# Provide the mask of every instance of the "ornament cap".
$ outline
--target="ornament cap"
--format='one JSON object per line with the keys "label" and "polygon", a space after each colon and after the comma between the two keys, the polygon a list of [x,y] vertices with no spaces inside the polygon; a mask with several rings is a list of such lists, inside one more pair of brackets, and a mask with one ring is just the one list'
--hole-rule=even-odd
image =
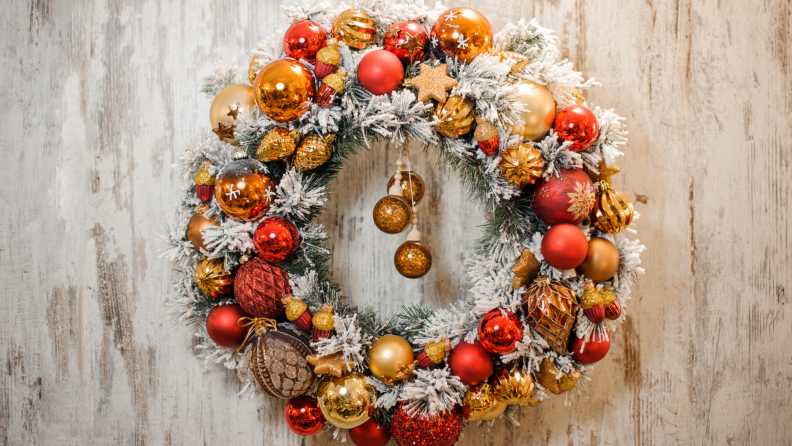
{"label": "ornament cap", "polygon": [[421,234],[416,225],[413,225],[412,229],[408,232],[407,237],[407,241],[410,242],[420,242],[421,240]]}
{"label": "ornament cap", "polygon": [[243,147],[239,146],[235,149],[235,150],[232,155],[233,160],[238,160],[248,158],[249,156],[247,152]]}

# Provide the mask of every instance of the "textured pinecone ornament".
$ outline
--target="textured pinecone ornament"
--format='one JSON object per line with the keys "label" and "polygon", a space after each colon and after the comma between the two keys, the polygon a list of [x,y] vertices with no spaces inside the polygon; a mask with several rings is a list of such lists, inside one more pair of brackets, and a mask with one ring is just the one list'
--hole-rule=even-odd
{"label": "textured pinecone ornament", "polygon": [[622,231],[628,227],[631,223],[634,215],[634,209],[630,199],[626,194],[618,190],[611,188],[605,181],[601,181],[595,186],[599,191],[596,197],[595,203],[590,216],[591,221],[594,226],[601,231],[609,233],[614,233]]}
{"label": "textured pinecone ornament", "polygon": [[203,203],[209,202],[214,195],[215,191],[215,183],[216,181],[215,176],[211,175],[208,169],[212,165],[211,161],[202,161],[201,168],[194,177],[196,194]]}
{"label": "textured pinecone ornament", "polygon": [[308,337],[291,324],[285,323],[279,323],[276,330],[270,330],[253,338],[248,345],[246,352],[246,364],[259,391],[276,398],[286,399],[306,393],[310,388],[315,376],[306,359],[308,355],[313,354]]}
{"label": "textured pinecone ornament", "polygon": [[488,122],[484,116],[476,116],[476,121],[477,125],[474,133],[474,137],[483,153],[487,155],[493,155],[497,153],[499,148],[499,137],[497,129],[494,125]]}
{"label": "textured pinecone ornament", "polygon": [[445,341],[431,343],[427,344],[417,358],[417,367],[422,368],[430,368],[441,363],[445,359],[446,355],[450,350],[450,341],[444,340]]}
{"label": "textured pinecone ornament", "polygon": [[337,40],[332,38],[327,41],[327,46],[318,51],[316,57],[315,74],[317,78],[321,80],[335,71],[338,67],[341,61],[341,56],[338,50],[338,45]]}
{"label": "textured pinecone ornament", "polygon": [[516,145],[508,148],[506,152],[501,154],[501,160],[499,165],[501,176],[508,181],[508,183],[521,188],[534,183],[541,177],[543,168],[545,163],[541,156],[541,152],[532,145],[527,143],[520,142]]}
{"label": "textured pinecone ornament", "polygon": [[436,128],[439,132],[451,138],[456,138],[469,132],[475,119],[474,106],[473,102],[460,96],[452,96],[443,103],[438,103],[434,109],[434,117],[440,121]]}
{"label": "textured pinecone ornament", "polygon": [[587,318],[593,323],[597,324],[602,322],[605,317],[605,301],[603,297],[591,281],[589,281],[583,285],[584,292],[581,298],[580,303]]}
{"label": "textured pinecone ornament", "polygon": [[333,306],[328,303],[323,304],[320,312],[313,316],[312,323],[313,324],[312,337],[314,342],[318,341],[319,339],[331,337],[334,329],[334,325]]}
{"label": "textured pinecone ornament", "polygon": [[322,83],[317,92],[316,99],[317,105],[326,108],[331,105],[336,95],[344,94],[344,79],[348,72],[342,68],[339,68],[337,72],[328,75],[323,79]]}
{"label": "textured pinecone ornament", "polygon": [[246,312],[254,317],[275,319],[283,314],[285,309],[281,299],[286,295],[291,293],[288,273],[276,266],[269,264],[260,258],[255,257],[242,265],[237,272],[234,283],[234,296]]}
{"label": "textured pinecone ornament", "polygon": [[291,294],[286,294],[281,300],[285,307],[285,312],[287,319],[295,324],[300,329],[304,331],[310,331],[312,327],[312,315],[306,303],[298,299],[294,298]]}
{"label": "textured pinecone ornament", "polygon": [[298,148],[293,159],[293,166],[298,170],[310,170],[318,167],[328,161],[332,153],[332,144],[335,138],[335,134],[329,134],[322,138],[315,134],[306,137]]}
{"label": "textured pinecone ornament", "polygon": [[269,131],[264,137],[257,148],[256,159],[263,162],[270,162],[290,156],[295,152],[297,143],[300,137],[299,133],[296,129],[291,131],[281,127],[276,127]]}
{"label": "textured pinecone ornament", "polygon": [[539,276],[531,285],[523,296],[521,306],[527,322],[544,338],[555,352],[560,355],[566,355],[569,336],[574,324],[577,307],[577,302],[573,290],[563,281],[550,279],[546,276]]}

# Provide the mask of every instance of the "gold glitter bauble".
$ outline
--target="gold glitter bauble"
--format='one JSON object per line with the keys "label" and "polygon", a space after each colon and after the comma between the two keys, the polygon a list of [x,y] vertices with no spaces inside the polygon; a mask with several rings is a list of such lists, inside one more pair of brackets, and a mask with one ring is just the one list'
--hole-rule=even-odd
{"label": "gold glitter bauble", "polygon": [[286,323],[279,323],[277,329],[272,329],[253,337],[246,349],[246,365],[258,390],[272,397],[285,399],[304,394],[309,391],[314,381],[315,375],[306,359],[312,352],[309,338],[292,324]]}
{"label": "gold glitter bauble", "polygon": [[256,155],[256,159],[263,162],[270,162],[290,156],[295,152],[299,138],[299,132],[295,130],[290,131],[285,128],[277,127],[268,132],[261,141],[257,149]]}
{"label": "gold glitter bauble", "polygon": [[234,276],[226,271],[224,267],[224,261],[221,257],[214,259],[204,259],[197,264],[195,272],[195,283],[206,296],[217,298],[233,293]]}
{"label": "gold glitter bauble", "polygon": [[592,224],[601,231],[609,233],[614,233],[622,231],[630,225],[634,216],[634,208],[628,196],[624,193],[618,190],[610,188],[606,182],[597,183],[598,192],[595,203],[590,216]]}
{"label": "gold glitter bauble", "polygon": [[375,22],[363,11],[353,9],[349,9],[341,13],[335,20],[331,29],[331,35],[335,38],[342,41],[351,48],[364,49],[376,41],[377,33],[377,28]]}
{"label": "gold glitter bauble", "polygon": [[432,263],[432,254],[430,249],[424,243],[413,241],[408,241],[401,245],[397,250],[394,257],[394,261],[397,271],[406,278],[418,278],[423,276],[431,269]]}
{"label": "gold glitter bauble", "polygon": [[269,208],[271,201],[267,193],[273,186],[271,179],[264,174],[264,166],[258,161],[246,158],[235,160],[226,165],[218,175],[215,192],[215,198],[221,210],[231,218],[238,221],[250,221],[255,220],[262,216]]}
{"label": "gold glitter bauble", "polygon": [[[425,188],[423,180],[417,173],[410,171],[401,171],[402,179],[400,183],[403,192],[403,196],[408,203],[418,204],[424,196]],[[395,174],[390,179],[387,185],[388,191],[395,182]]]}
{"label": "gold glitter bauble", "polygon": [[517,367],[510,369],[501,369],[496,371],[491,377],[489,382],[492,387],[495,398],[502,403],[507,405],[518,404],[523,404],[530,398],[534,385],[530,373]]}
{"label": "gold glitter bauble", "polygon": [[[230,127],[236,125],[239,114],[248,112],[251,108],[255,106],[255,100],[253,96],[253,88],[246,85],[232,85],[220,91],[215,97],[210,108],[210,122],[213,129],[218,129],[221,122],[225,127]],[[238,144],[234,138],[222,138],[226,143]]]}
{"label": "gold glitter bauble", "polygon": [[485,415],[480,418],[481,421],[488,421],[493,420],[501,416],[505,411],[508,406],[495,399],[493,404],[489,411]]}
{"label": "gold glitter bauble", "polygon": [[543,138],[551,127],[555,117],[555,102],[552,95],[548,89],[534,82],[527,80],[522,80],[516,84],[517,90],[513,98],[523,104],[524,111],[518,114],[524,124],[522,126],[516,125],[511,129],[512,134],[517,134],[522,136],[525,140],[532,141],[538,140]]}
{"label": "gold glitter bauble", "polygon": [[314,99],[315,92],[314,77],[306,67],[299,62],[291,59],[281,59],[269,63],[259,71],[254,84],[254,95],[256,104],[263,113],[272,119],[279,122],[286,122],[296,120],[309,110]]}
{"label": "gold glitter bauble", "polygon": [[375,206],[373,212],[373,218],[376,225],[381,231],[391,234],[399,233],[405,230],[410,223],[412,213],[410,204],[402,197],[392,195],[388,195],[379,200]]}
{"label": "gold glitter bauble", "polygon": [[368,352],[369,364],[369,368],[372,374],[386,384],[392,384],[407,379],[412,375],[414,367],[414,354],[411,345],[404,339],[395,335],[385,335],[373,342]]}
{"label": "gold glitter bauble", "polygon": [[531,144],[521,142],[514,146],[509,147],[507,151],[501,154],[501,160],[499,165],[501,176],[514,186],[522,188],[529,184],[533,184],[541,177],[543,168],[545,163],[541,156],[541,152]]}
{"label": "gold glitter bauble", "polygon": [[585,260],[575,269],[578,273],[595,282],[603,282],[609,280],[615,274],[618,269],[620,261],[620,254],[616,246],[607,239],[599,237],[592,237],[588,244],[588,251]]}
{"label": "gold glitter bauble", "polygon": [[448,137],[455,138],[468,133],[471,129],[475,119],[474,106],[473,102],[460,96],[452,96],[444,103],[438,103],[434,109],[434,117],[441,122],[436,125],[436,129],[441,133]]}
{"label": "gold glitter bauble", "polygon": [[188,239],[198,251],[207,249],[205,242],[204,242],[202,229],[209,227],[215,227],[220,226],[220,222],[214,218],[210,219],[205,217],[202,213],[196,213],[188,222],[186,234]]}
{"label": "gold glitter bauble", "polygon": [[523,70],[527,66],[529,61],[528,57],[519,53],[508,51],[493,52],[493,56],[499,57],[500,61],[503,62],[507,59],[511,59],[515,61],[511,67],[510,74],[514,74]]}
{"label": "gold glitter bauble", "polygon": [[455,57],[465,62],[470,62],[479,55],[491,52],[493,40],[493,33],[491,25],[484,15],[473,9],[464,7],[457,7],[449,10],[439,16],[435,23],[431,33],[432,42],[437,42],[435,48],[450,56]]}
{"label": "gold glitter bauble", "polygon": [[365,423],[373,412],[377,397],[376,391],[373,386],[367,384],[363,374],[353,372],[344,374],[340,377],[326,375],[321,382],[316,393],[320,409],[328,422],[337,427],[345,429],[350,429]]}
{"label": "gold glitter bauble", "polygon": [[334,134],[329,134],[322,138],[315,133],[306,137],[297,149],[292,163],[295,169],[300,170],[310,170],[320,166],[329,160],[332,154],[332,146],[335,136]]}
{"label": "gold glitter bauble", "polygon": [[489,384],[485,383],[479,385],[473,386],[467,391],[463,399],[463,415],[467,421],[474,421],[482,418],[490,411],[497,402],[492,391],[492,388]]}

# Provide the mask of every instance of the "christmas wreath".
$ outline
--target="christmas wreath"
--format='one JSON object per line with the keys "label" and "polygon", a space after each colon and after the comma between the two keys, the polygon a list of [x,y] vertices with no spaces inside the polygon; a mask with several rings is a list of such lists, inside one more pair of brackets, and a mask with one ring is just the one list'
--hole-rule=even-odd
{"label": "christmas wreath", "polygon": [[[615,162],[626,142],[624,120],[612,111],[587,104],[582,92],[598,83],[583,79],[567,60],[560,61],[553,34],[533,21],[508,25],[496,35],[484,15],[470,8],[425,7],[422,1],[400,3],[372,0],[351,7],[320,2],[302,7],[283,7],[292,26],[256,46],[245,80],[236,68],[218,67],[202,88],[213,100],[210,111],[211,129],[198,136],[176,165],[187,183],[168,232],[165,257],[174,263],[174,314],[201,338],[201,357],[240,372],[246,385],[241,393],[287,399],[286,422],[299,435],[314,435],[327,426],[358,445],[382,445],[393,435],[399,445],[453,445],[466,421],[494,421],[503,416],[516,424],[513,412],[557,393],[579,392],[592,366],[609,352],[609,333],[623,317],[631,286],[643,272],[638,255],[646,248],[624,234],[638,214],[625,193],[612,188],[611,176],[620,171]],[[443,164],[456,172],[488,217],[481,240],[466,266],[471,285],[467,298],[443,310],[410,305],[388,319],[349,304],[330,275],[324,228],[315,221],[336,174],[357,151],[385,139],[402,147],[387,193],[373,209],[374,224],[386,233],[400,233],[413,225],[393,261],[404,277],[421,278],[431,267],[432,253],[418,231],[416,214],[425,186],[408,159],[407,142],[413,141],[438,151]]]}

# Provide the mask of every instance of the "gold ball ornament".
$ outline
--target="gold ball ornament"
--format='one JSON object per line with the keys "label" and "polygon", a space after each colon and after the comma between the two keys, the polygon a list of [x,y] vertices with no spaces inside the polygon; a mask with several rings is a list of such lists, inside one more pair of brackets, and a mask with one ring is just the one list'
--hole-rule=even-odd
{"label": "gold ball ornament", "polygon": [[617,247],[607,239],[599,237],[594,237],[589,241],[587,255],[582,264],[577,267],[578,273],[595,282],[603,282],[608,280],[615,274],[618,269],[620,261],[620,255]]}
{"label": "gold ball ornament", "polygon": [[404,197],[393,195],[388,195],[379,200],[375,206],[373,212],[373,218],[376,225],[381,231],[391,234],[399,233],[404,231],[410,223],[411,215],[411,207]]}
{"label": "gold ball ornament", "polygon": [[432,263],[432,253],[428,246],[418,241],[407,241],[398,248],[394,257],[394,263],[398,272],[403,276],[409,278],[419,278],[426,274],[431,269]]}
{"label": "gold ball ornament", "polygon": [[[416,173],[412,171],[401,171],[402,178],[400,184],[403,191],[403,197],[409,203],[418,204],[424,196],[425,190],[425,185],[421,177]],[[388,189],[396,182],[395,175],[390,178],[390,179],[387,185]]]}
{"label": "gold ball ornament", "polygon": [[451,8],[441,15],[435,22],[431,35],[432,42],[436,42],[435,50],[439,50],[448,55],[469,63],[478,56],[490,52],[492,48],[493,38],[493,33],[491,25],[485,16],[473,9],[465,7]]}
{"label": "gold ball ornament", "polygon": [[202,231],[204,228],[220,226],[220,222],[214,218],[210,219],[205,217],[202,212],[197,212],[189,221],[187,227],[186,235],[188,239],[198,251],[207,249],[206,245],[203,238],[203,233]]}
{"label": "gold ball ornament", "polygon": [[596,198],[595,204],[590,217],[593,225],[601,231],[608,233],[614,233],[622,231],[630,225],[634,216],[634,208],[631,201],[627,195],[621,191],[612,188],[604,181],[600,181],[596,186],[599,191]]}
{"label": "gold ball ornament", "polygon": [[498,401],[495,398],[491,386],[487,382],[479,385],[473,386],[467,391],[464,397],[462,406],[463,414],[466,420],[471,421],[479,420],[489,412]]}
{"label": "gold ball ornament", "polygon": [[525,140],[532,141],[538,140],[544,137],[552,126],[555,116],[555,102],[552,95],[548,89],[534,82],[527,80],[523,80],[517,83],[517,91],[514,98],[523,104],[524,111],[518,114],[520,118],[523,122],[523,126],[518,125],[512,126],[512,133],[521,135]]}
{"label": "gold ball ornament", "polygon": [[529,62],[528,57],[522,54],[514,52],[508,51],[493,52],[493,56],[499,57],[501,63],[510,59],[514,62],[511,66],[510,74],[514,74],[521,71],[526,67]]}
{"label": "gold ball ornament", "polygon": [[204,259],[197,264],[195,272],[195,283],[204,294],[208,297],[218,298],[232,293],[233,289],[234,279],[233,275],[227,272],[224,267],[224,261],[221,257],[214,259]]}
{"label": "gold ball ornament", "polygon": [[261,141],[257,149],[256,155],[256,159],[263,162],[269,162],[285,158],[292,155],[295,151],[300,137],[299,132],[295,130],[290,131],[285,128],[277,127],[268,132]]}
{"label": "gold ball ornament", "polygon": [[374,387],[366,383],[365,376],[359,373],[352,372],[343,374],[339,377],[325,375],[320,384],[316,393],[320,409],[328,422],[337,427],[345,429],[350,429],[365,423],[373,412],[377,397]]}
{"label": "gold ball ornament", "polygon": [[[251,108],[255,106],[255,100],[253,96],[253,88],[246,85],[232,85],[220,91],[215,97],[210,108],[210,122],[217,135],[224,141],[231,144],[238,145],[238,143],[233,137],[233,128],[236,124],[240,114],[248,112]],[[230,129],[230,137],[223,129]]]}
{"label": "gold ball ornament", "polygon": [[306,137],[297,149],[292,162],[295,169],[300,170],[309,170],[314,169],[322,165],[329,160],[332,154],[332,145],[335,138],[335,134],[329,134],[323,137],[313,134]]}
{"label": "gold ball ornament", "polygon": [[269,63],[260,70],[254,83],[253,92],[256,104],[263,113],[272,119],[279,122],[289,122],[299,118],[310,109],[315,93],[314,77],[303,64],[291,59],[281,59]]}
{"label": "gold ball ornament", "polygon": [[534,385],[529,371],[523,370],[518,367],[510,369],[504,368],[496,371],[492,376],[489,383],[492,387],[495,398],[502,403],[507,405],[518,404],[525,404],[530,398]]}
{"label": "gold ball ornament", "polygon": [[438,131],[446,136],[453,138],[457,138],[468,133],[471,129],[475,120],[474,106],[473,102],[460,96],[453,96],[443,103],[438,103],[434,109],[434,117],[441,122],[435,127]]}
{"label": "gold ball ornament", "polygon": [[256,220],[266,212],[272,202],[267,193],[273,186],[271,179],[264,174],[264,166],[258,161],[246,158],[237,159],[226,165],[218,175],[216,183],[215,198],[221,210],[231,218],[238,221],[249,221]]}
{"label": "gold ball ornament", "polygon": [[336,39],[342,41],[351,48],[364,49],[376,41],[377,29],[375,22],[364,12],[360,10],[350,9],[341,13],[335,20],[331,29],[331,35]]}
{"label": "gold ball ornament", "polygon": [[369,361],[369,368],[372,374],[386,384],[390,385],[408,378],[412,375],[415,365],[415,360],[413,351],[411,345],[404,339],[395,335],[386,335],[381,337],[372,343],[368,353]]}
{"label": "gold ball ornament", "polygon": [[520,188],[533,184],[541,177],[543,168],[545,163],[541,155],[541,152],[531,144],[521,142],[514,146],[509,147],[507,151],[501,154],[501,160],[499,166],[501,176],[508,181],[508,183]]}
{"label": "gold ball ornament", "polygon": [[480,418],[483,421],[490,421],[495,419],[501,416],[505,411],[508,406],[495,399],[493,404],[490,409],[485,415]]}

